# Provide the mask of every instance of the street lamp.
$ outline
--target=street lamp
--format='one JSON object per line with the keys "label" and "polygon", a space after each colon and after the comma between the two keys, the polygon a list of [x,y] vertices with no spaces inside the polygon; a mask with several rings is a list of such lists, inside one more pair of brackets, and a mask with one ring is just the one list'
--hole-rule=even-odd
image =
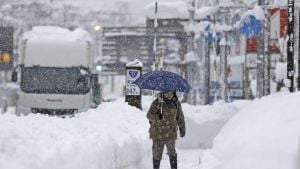
{"label": "street lamp", "polygon": [[93,24],[92,28],[95,33],[95,41],[96,53],[96,57],[100,57],[99,56],[103,54],[99,51],[102,50],[102,46],[100,50],[100,48],[99,46],[103,45],[101,44],[100,44],[102,39],[101,37],[102,27],[99,23],[94,23],[96,24]]}
{"label": "street lamp", "polygon": [[97,24],[97,25],[94,26],[94,30],[97,32],[99,32],[103,29],[102,28],[101,26]]}

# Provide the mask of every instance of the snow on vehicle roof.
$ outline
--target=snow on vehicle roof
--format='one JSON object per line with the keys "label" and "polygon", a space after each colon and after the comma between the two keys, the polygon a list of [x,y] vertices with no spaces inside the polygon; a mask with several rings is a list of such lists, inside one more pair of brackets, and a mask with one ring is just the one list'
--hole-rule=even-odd
{"label": "snow on vehicle roof", "polygon": [[[182,1],[171,1],[167,2],[158,2],[157,18],[166,18],[164,19],[171,18],[188,18],[188,6],[186,2]],[[155,18],[155,2],[153,2],[144,7],[146,16],[150,18]]]}
{"label": "snow on vehicle roof", "polygon": [[24,33],[23,38],[23,39],[39,41],[52,40],[71,41],[75,41],[73,42],[80,41],[88,41],[92,42],[92,39],[89,33],[86,31],[82,29],[78,28],[73,31],[63,28],[54,26],[36,26],[30,31]]}

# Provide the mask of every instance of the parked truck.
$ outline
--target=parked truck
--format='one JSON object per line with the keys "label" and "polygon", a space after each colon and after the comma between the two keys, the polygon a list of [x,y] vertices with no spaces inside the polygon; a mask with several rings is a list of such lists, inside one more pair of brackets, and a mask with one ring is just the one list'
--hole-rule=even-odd
{"label": "parked truck", "polygon": [[17,112],[27,114],[27,112],[53,114],[73,114],[77,112],[85,111],[92,107],[96,107],[100,102],[100,86],[98,82],[98,75],[94,74],[93,53],[93,43],[92,39],[86,31],[79,29],[72,31],[58,27],[48,27],[42,26],[40,27],[34,27],[31,31],[25,32],[21,41],[20,56],[21,54],[20,63],[14,70],[12,77],[13,81],[20,81],[20,88]]}

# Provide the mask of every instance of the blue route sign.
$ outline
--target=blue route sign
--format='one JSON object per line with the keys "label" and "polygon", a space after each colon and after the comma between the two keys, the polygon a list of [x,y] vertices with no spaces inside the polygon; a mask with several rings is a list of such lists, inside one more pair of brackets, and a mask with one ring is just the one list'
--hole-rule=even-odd
{"label": "blue route sign", "polygon": [[249,16],[248,17],[248,18],[244,20],[241,27],[240,28],[241,33],[247,37],[249,38],[257,36],[261,33],[263,26],[263,24],[261,20],[258,20],[254,17],[256,16],[251,15]]}

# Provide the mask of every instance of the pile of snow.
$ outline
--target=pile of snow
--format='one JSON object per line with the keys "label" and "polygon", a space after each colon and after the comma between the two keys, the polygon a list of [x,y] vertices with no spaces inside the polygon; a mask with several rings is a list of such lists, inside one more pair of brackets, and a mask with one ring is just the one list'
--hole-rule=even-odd
{"label": "pile of snow", "polygon": [[24,33],[23,38],[23,39],[30,40],[40,41],[47,40],[52,40],[71,41],[88,41],[92,42],[92,39],[89,33],[86,31],[82,29],[78,28],[73,31],[63,28],[54,26],[36,26],[30,31]]}
{"label": "pile of snow", "polygon": [[[30,114],[26,116],[16,116],[8,113],[0,115],[0,168],[7,169],[77,169],[87,168],[88,169],[133,169],[150,168],[151,164],[151,141],[148,133],[149,123],[146,117],[146,112],[149,108],[153,98],[143,96],[143,111],[133,107],[129,106],[124,102],[124,98],[120,98],[114,102],[103,103],[96,109],[90,109],[89,111],[78,114],[72,118],[64,118],[52,117],[36,114]],[[178,138],[178,147],[185,148],[192,148],[207,147],[211,144],[212,140],[226,121],[232,117],[242,107],[247,103],[242,101],[229,104],[220,102],[212,106],[193,106],[185,104],[182,105],[186,120],[187,133],[184,139]],[[180,166],[185,161],[180,161]]]}
{"label": "pile of snow", "polygon": [[135,60],[130,62],[125,65],[128,67],[143,67],[143,64],[140,60],[136,59]]}
{"label": "pile of snow", "polygon": [[[188,6],[186,2],[182,1],[163,1],[159,1],[157,6],[157,18],[163,19],[174,18],[188,18]],[[145,9],[145,15],[150,18],[155,18],[155,1],[145,6],[144,11]]]}
{"label": "pile of snow", "polygon": [[244,108],[229,121],[224,127],[214,141],[214,145],[212,149],[207,151],[202,154],[201,165],[200,169],[285,169],[299,169],[300,152],[299,149],[300,130],[299,132],[300,124],[299,103],[300,97],[300,93],[291,94],[285,95],[280,93],[280,94],[267,97],[260,100],[256,100]]}
{"label": "pile of snow", "polygon": [[137,164],[141,161],[142,155],[150,154],[151,150],[148,141],[148,122],[145,117],[145,113],[136,108],[127,105],[122,99],[112,103],[102,103],[96,110],[92,109],[87,112],[79,114],[72,118],[65,118],[51,117],[35,114],[18,117],[8,113],[0,116],[0,168],[11,169],[71,169],[80,169],[84,168],[91,169],[100,169],[123,168],[129,164]]}
{"label": "pile of snow", "polygon": [[212,106],[211,105],[201,106],[195,106],[187,104],[182,105],[185,117],[186,123],[186,138],[178,140],[178,147],[183,148],[208,148],[212,146],[212,142],[215,137],[226,122],[240,110],[241,108],[250,103],[250,101],[244,101],[236,101],[229,104],[221,101],[216,103]]}

